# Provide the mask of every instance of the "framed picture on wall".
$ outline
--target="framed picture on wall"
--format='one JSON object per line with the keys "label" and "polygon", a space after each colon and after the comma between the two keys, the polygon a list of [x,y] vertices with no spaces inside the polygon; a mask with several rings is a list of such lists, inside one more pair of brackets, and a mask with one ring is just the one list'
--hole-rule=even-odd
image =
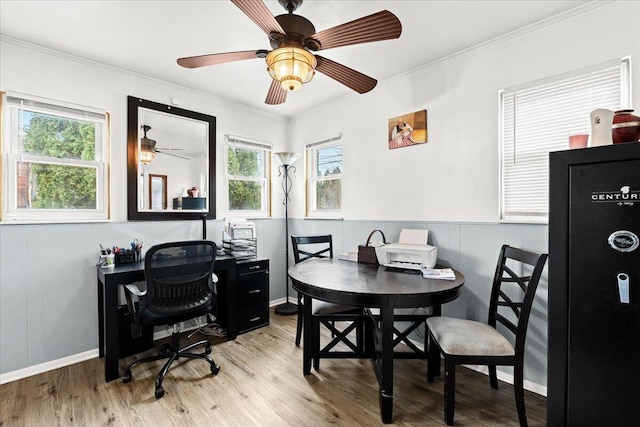
{"label": "framed picture on wall", "polygon": [[389,119],[388,124],[388,143],[389,149],[399,148],[428,142],[427,110],[418,111]]}

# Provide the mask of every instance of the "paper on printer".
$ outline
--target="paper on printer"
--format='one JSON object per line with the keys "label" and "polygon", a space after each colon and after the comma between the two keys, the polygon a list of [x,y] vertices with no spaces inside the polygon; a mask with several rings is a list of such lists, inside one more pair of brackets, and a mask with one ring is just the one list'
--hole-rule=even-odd
{"label": "paper on printer", "polygon": [[433,268],[437,260],[437,248],[427,244],[428,238],[428,230],[424,229],[402,229],[399,238],[399,242],[376,247],[376,255],[379,263],[384,266],[414,269],[427,268]]}
{"label": "paper on printer", "polygon": [[223,231],[223,241],[235,240],[244,239],[252,239],[256,238],[256,234],[255,225],[253,222],[249,222],[245,219],[241,218],[234,218],[232,219],[228,219],[226,227]]}

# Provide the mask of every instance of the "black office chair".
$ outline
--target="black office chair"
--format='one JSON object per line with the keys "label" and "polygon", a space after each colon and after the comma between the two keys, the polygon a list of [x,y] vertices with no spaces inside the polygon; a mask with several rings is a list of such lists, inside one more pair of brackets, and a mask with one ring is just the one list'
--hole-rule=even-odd
{"label": "black office chair", "polygon": [[[179,341],[179,323],[191,319],[211,313],[216,299],[215,283],[218,279],[213,272],[216,249],[215,243],[208,241],[186,241],[161,244],[151,247],[147,252],[145,258],[145,267],[146,291],[141,291],[136,285],[125,285],[125,294],[128,307],[132,317],[132,332],[143,327],[151,327],[159,325],[172,325],[171,345],[164,345],[158,355],[142,358],[126,367],[123,377],[124,383],[132,380],[131,368],[141,363],[163,359],[169,359],[158,374],[155,384],[155,397],[160,398],[164,395],[163,380],[173,362],[181,358],[204,359],[209,363],[212,375],[218,374],[220,367],[207,355],[211,353],[211,343],[205,340],[193,343],[180,350]],[[197,354],[188,351],[199,346],[206,346],[203,354]]]}
{"label": "black office chair", "polygon": [[[348,305],[338,304],[312,299],[312,318],[314,334],[314,369],[319,369],[319,356],[327,354],[339,341],[345,344],[352,350],[344,352],[331,352],[331,354],[346,357],[361,352],[363,344],[363,334],[362,323],[363,309],[358,307]],[[312,258],[333,258],[332,235],[321,235],[319,236],[291,236],[294,259],[296,264]],[[302,295],[298,292],[298,317],[296,335],[296,346],[299,346],[304,322],[309,320],[304,319],[304,315]],[[320,349],[320,325],[324,325],[331,331],[332,341],[322,349]],[[335,321],[346,321],[350,324],[342,330],[338,330],[335,325]],[[356,344],[352,343],[347,337],[355,328],[356,332]]]}
{"label": "black office chair", "polygon": [[[489,308],[488,324],[470,320],[442,317],[432,317],[427,320],[430,341],[429,346],[429,362],[427,372],[428,382],[433,382],[435,374],[433,367],[441,353],[444,357],[445,371],[445,400],[444,404],[445,422],[449,425],[453,424],[455,397],[455,364],[488,365],[491,388],[498,389],[496,365],[514,366],[514,390],[520,425],[527,426],[524,400],[523,375],[525,340],[529,317],[536,290],[548,255],[536,253],[504,245],[501,250],[493,282]],[[515,346],[500,332],[496,328],[498,322],[515,336]],[[522,298],[517,298],[515,294],[522,294]]]}

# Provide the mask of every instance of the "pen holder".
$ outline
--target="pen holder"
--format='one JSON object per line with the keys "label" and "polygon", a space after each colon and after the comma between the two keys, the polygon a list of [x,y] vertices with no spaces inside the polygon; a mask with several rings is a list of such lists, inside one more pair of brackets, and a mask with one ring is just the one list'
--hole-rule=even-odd
{"label": "pen holder", "polygon": [[99,264],[101,268],[105,268],[114,267],[115,263],[115,258],[114,254],[107,254],[103,255],[100,255],[99,262]]}
{"label": "pen holder", "polygon": [[124,264],[133,263],[139,261],[140,251],[136,251],[131,249],[120,249],[120,251],[115,254],[115,264],[116,266]]}

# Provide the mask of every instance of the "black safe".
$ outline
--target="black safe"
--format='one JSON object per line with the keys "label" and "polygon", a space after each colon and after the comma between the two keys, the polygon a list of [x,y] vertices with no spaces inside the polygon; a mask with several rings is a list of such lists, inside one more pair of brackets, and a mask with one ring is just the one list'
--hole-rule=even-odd
{"label": "black safe", "polygon": [[549,323],[547,420],[549,426],[587,427],[592,426],[640,426],[640,406],[636,395],[640,376],[640,143],[627,143],[600,147],[550,153],[549,286]]}

